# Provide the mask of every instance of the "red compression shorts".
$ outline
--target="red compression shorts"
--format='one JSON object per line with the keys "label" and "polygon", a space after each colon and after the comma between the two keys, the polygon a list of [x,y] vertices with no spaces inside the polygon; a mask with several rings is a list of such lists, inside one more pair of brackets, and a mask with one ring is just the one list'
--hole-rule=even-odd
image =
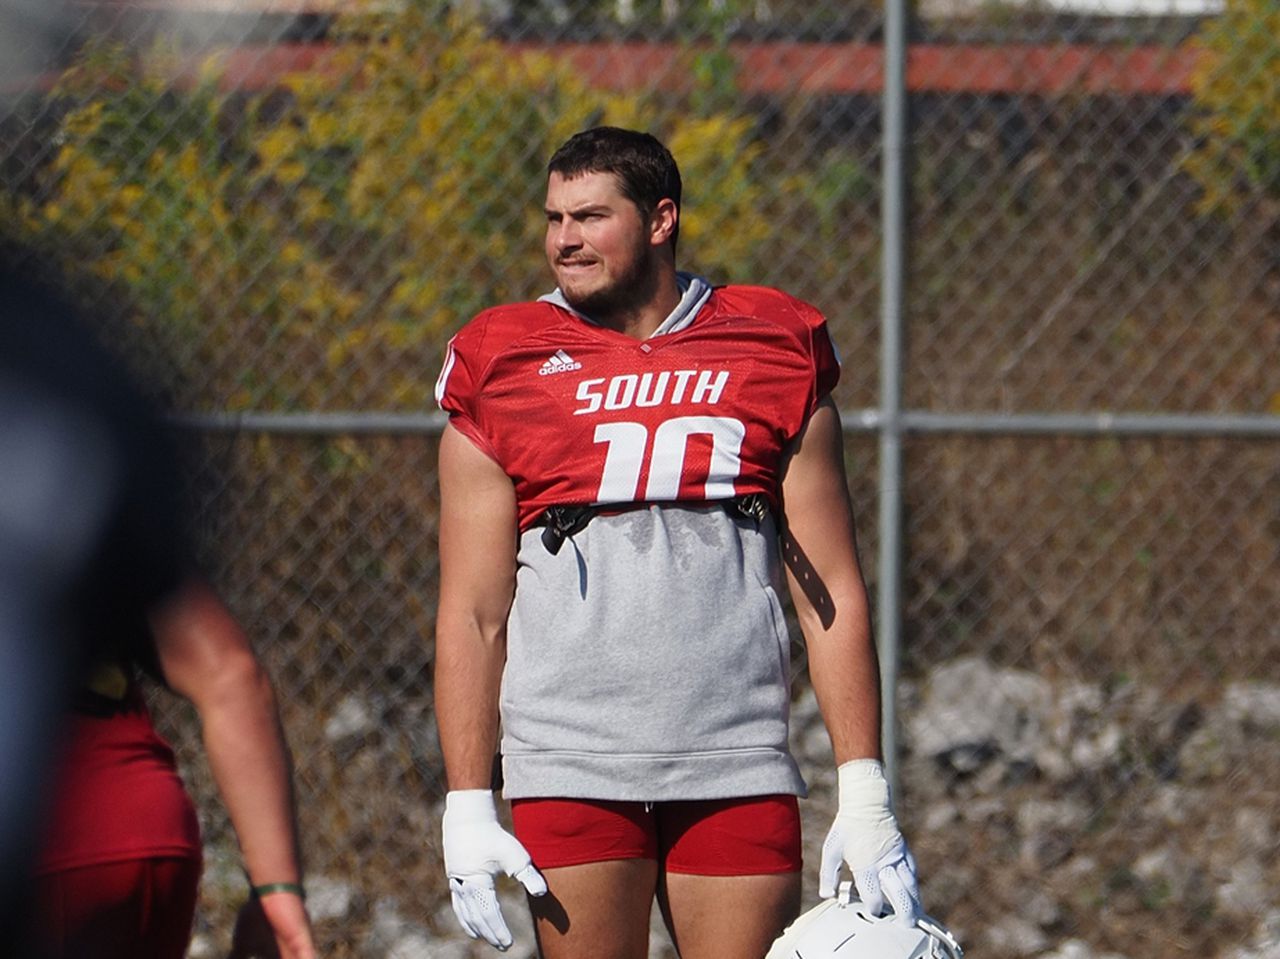
{"label": "red compression shorts", "polygon": [[46,873],[36,877],[38,956],[64,959],[183,959],[190,939],[201,871],[200,857],[183,858],[151,858],[100,864]]}
{"label": "red compression shorts", "polygon": [[539,868],[553,868],[619,859],[654,859],[668,872],[712,876],[732,876],[798,872],[801,868],[801,838],[798,805],[795,795],[774,795],[733,799],[647,803],[567,799],[519,799],[511,801],[514,832]]}

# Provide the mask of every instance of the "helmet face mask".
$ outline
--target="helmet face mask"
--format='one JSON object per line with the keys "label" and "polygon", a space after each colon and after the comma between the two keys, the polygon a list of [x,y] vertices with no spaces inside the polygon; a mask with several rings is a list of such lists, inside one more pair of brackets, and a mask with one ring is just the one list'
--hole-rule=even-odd
{"label": "helmet face mask", "polygon": [[837,898],[826,900],[802,915],[788,927],[771,948],[765,959],[963,959],[963,951],[954,937],[942,924],[928,917],[921,917],[916,924],[908,926],[891,915],[873,917],[859,900],[853,898],[852,883],[841,883]]}

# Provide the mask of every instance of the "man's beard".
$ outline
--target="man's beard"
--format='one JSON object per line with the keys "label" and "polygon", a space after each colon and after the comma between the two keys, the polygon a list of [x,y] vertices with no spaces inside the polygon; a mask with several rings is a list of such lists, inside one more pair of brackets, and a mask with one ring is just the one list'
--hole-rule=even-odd
{"label": "man's beard", "polygon": [[648,249],[641,247],[626,272],[609,285],[578,295],[565,288],[561,291],[569,305],[579,312],[598,320],[605,320],[634,311],[651,300],[658,288],[658,274],[647,257]]}

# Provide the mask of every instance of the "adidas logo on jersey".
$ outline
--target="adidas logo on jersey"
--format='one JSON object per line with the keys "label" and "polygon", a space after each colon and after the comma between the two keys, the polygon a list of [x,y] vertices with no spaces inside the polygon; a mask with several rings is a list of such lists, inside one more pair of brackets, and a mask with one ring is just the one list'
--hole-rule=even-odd
{"label": "adidas logo on jersey", "polygon": [[581,369],[582,364],[576,361],[563,350],[557,350],[555,354],[543,363],[539,370],[539,375],[548,375],[572,371]]}

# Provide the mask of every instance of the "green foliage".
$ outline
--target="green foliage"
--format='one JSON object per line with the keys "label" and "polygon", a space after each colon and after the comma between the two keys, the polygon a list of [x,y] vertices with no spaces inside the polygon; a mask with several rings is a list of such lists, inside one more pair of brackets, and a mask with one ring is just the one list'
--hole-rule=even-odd
{"label": "green foliage", "polygon": [[1273,200],[1280,199],[1280,5],[1273,0],[1227,0],[1222,14],[1206,21],[1196,41],[1200,56],[1191,83],[1198,108],[1192,127],[1198,138],[1196,150],[1187,162],[1187,169],[1204,190],[1203,207],[1206,211],[1232,212],[1247,198],[1261,194]]}
{"label": "green foliage", "polygon": [[819,157],[814,174],[806,179],[801,188],[806,190],[824,241],[835,242],[842,233],[845,220],[850,216],[850,210],[874,204],[878,197],[874,175],[858,157],[839,150],[831,150]]}
{"label": "green foliage", "polygon": [[59,149],[36,189],[0,200],[0,219],[67,261],[117,286],[145,323],[182,342],[184,374],[205,385],[186,400],[234,408],[429,407],[432,370],[445,337],[486,304],[543,293],[550,283],[542,256],[544,165],[553,148],[585,125],[600,122],[651,129],[670,145],[690,187],[681,250],[697,250],[696,267],[718,278],[743,277],[763,260],[770,227],[753,167],[760,153],[751,118],[715,111],[730,80],[720,64],[694,63],[695,87],[680,97],[661,99],[648,92],[610,94],[590,89],[568,65],[539,54],[514,55],[472,23],[422,3],[372,13],[350,12],[339,21],[331,57],[309,71],[287,75],[272,89],[238,93],[225,58],[214,57],[185,79],[171,53],[160,46],[139,54],[101,43],[86,51],[56,91],[68,106],[55,133]]}

